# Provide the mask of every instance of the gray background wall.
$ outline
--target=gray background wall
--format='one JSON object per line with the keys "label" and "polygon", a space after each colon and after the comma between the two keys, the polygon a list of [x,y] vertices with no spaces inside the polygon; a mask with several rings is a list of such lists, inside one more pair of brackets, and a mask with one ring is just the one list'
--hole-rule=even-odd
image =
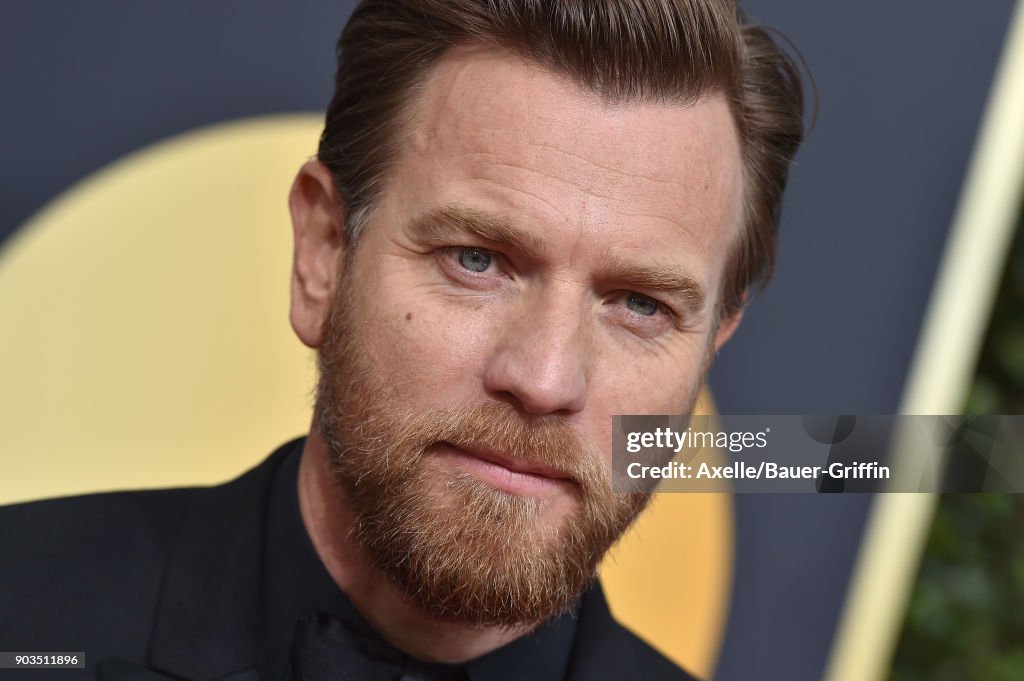
{"label": "gray background wall", "polygon": [[[797,159],[786,201],[777,274],[770,288],[750,310],[740,334],[724,349],[711,377],[722,413],[894,413],[898,403],[929,294],[1013,6],[1010,0],[985,3],[781,0],[751,0],[744,3],[750,15],[782,30],[799,47],[817,82],[821,107],[816,127]],[[720,681],[757,678],[820,679],[871,499],[867,497],[737,496],[738,526],[735,586],[727,638],[717,675]]]}
{"label": "gray background wall", "polygon": [[[787,200],[776,280],[750,310],[742,330],[721,355],[711,376],[720,411],[732,413],[887,413],[895,410],[1013,3],[1009,0],[968,3],[940,0],[895,3],[886,1],[748,0],[749,14],[783,31],[799,47],[817,81],[821,106],[816,128],[798,158]],[[352,2],[242,0],[157,2],[49,3],[7,0],[0,25],[0,168],[0,242],[52,197],[105,163],[167,136],[215,122],[263,113],[322,109],[330,97],[334,42]],[[821,675],[870,501],[869,497],[738,496],[737,570],[727,638],[717,677],[720,681],[760,678],[812,681]]]}

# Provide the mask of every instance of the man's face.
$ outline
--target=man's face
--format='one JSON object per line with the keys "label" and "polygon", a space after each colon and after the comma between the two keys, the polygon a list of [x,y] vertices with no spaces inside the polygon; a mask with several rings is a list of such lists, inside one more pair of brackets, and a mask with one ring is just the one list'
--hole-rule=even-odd
{"label": "man's face", "polygon": [[418,94],[407,133],[367,228],[345,255],[324,328],[316,420],[337,463],[337,477],[359,519],[357,533],[370,556],[428,610],[475,625],[539,622],[567,606],[591,577],[597,561],[641,508],[645,499],[610,493],[611,415],[629,413],[677,413],[690,409],[714,348],[726,339],[736,320],[715,321],[720,279],[741,218],[741,163],[738,141],[727,104],[714,96],[692,105],[606,103],[566,80],[505,52],[458,48],[441,61]]}

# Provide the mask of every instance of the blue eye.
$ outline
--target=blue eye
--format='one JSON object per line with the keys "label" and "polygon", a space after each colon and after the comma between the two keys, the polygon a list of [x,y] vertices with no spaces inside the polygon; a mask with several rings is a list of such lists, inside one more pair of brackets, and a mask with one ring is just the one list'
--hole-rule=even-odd
{"label": "blue eye", "polygon": [[660,308],[660,304],[656,301],[636,293],[630,293],[627,298],[626,305],[632,312],[644,316],[652,316],[656,314]]}
{"label": "blue eye", "polygon": [[464,248],[460,250],[458,258],[460,265],[464,268],[471,271],[481,273],[488,269],[492,261],[492,254],[486,250],[477,248]]}

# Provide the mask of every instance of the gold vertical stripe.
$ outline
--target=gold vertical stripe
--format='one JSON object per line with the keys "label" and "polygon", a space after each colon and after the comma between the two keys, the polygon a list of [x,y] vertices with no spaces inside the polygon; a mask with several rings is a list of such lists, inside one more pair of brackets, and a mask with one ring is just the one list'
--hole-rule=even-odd
{"label": "gold vertical stripe", "polygon": [[[1014,228],[1024,186],[1024,5],[1017,3],[960,199],[916,350],[900,410],[904,414],[959,414],[963,408]],[[887,677],[938,496],[933,494],[883,494],[876,497],[825,678],[829,681],[879,681]]]}

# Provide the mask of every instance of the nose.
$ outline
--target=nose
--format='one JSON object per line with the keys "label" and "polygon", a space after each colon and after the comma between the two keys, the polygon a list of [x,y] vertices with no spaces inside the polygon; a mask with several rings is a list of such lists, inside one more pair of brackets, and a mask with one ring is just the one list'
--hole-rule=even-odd
{"label": "nose", "polygon": [[567,301],[557,304],[546,301],[540,304],[528,304],[524,304],[517,315],[510,319],[499,342],[488,361],[484,374],[484,388],[492,398],[507,402],[529,414],[559,414],[565,416],[580,412],[585,406],[587,394],[586,350],[587,342],[580,306]]}

